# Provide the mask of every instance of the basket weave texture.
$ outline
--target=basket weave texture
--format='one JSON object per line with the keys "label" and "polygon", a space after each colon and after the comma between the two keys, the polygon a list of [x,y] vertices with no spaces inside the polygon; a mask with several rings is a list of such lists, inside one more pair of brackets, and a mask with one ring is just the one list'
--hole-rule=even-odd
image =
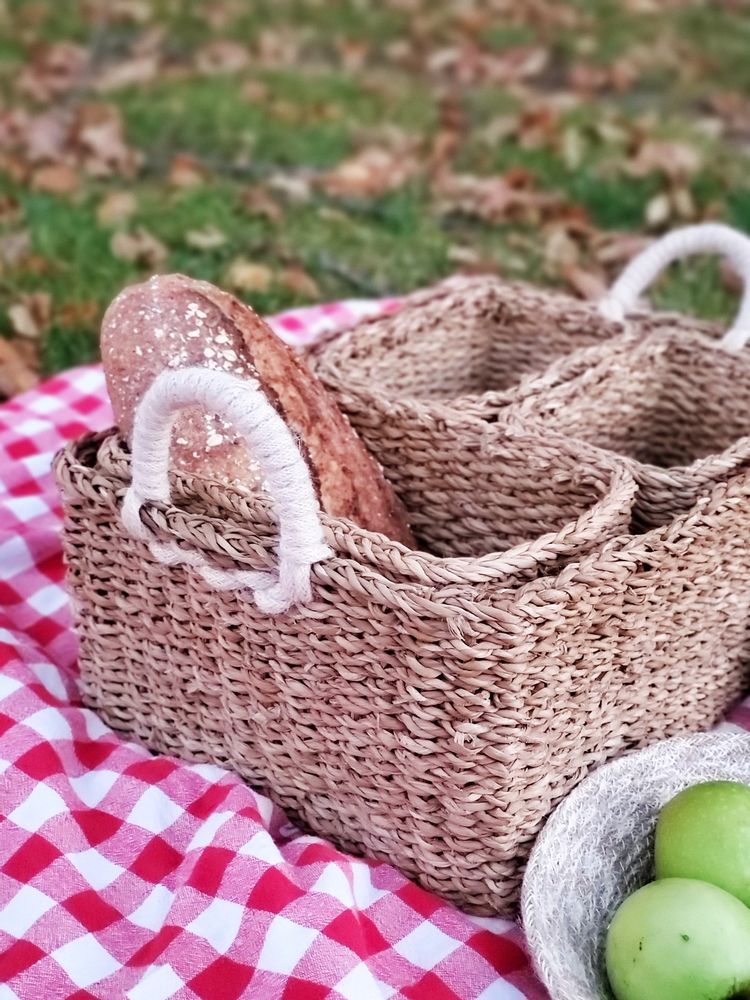
{"label": "basket weave texture", "polygon": [[[301,824],[351,850],[390,860],[431,890],[478,914],[514,913],[522,872],[534,838],[552,809],[593,767],[624,750],[711,726],[743,691],[748,677],[747,621],[750,608],[750,466],[737,462],[705,479],[705,490],[644,533],[632,534],[639,471],[634,461],[579,434],[566,436],[518,408],[588,375],[588,360],[622,330],[575,300],[483,279],[453,281],[414,297],[400,314],[356,328],[319,349],[314,362],[405,501],[424,551],[414,551],[343,521],[321,516],[332,557],[312,569],[312,601],[283,615],[266,615],[236,592],[215,592],[188,567],[161,565],[120,524],[122,499],[130,480],[130,457],[115,432],[83,439],[63,450],[55,464],[64,499],[68,571],[77,609],[84,697],[111,724],[159,750],[227,764],[274,797]],[[276,525],[269,497],[246,497],[211,482],[176,478],[171,503],[146,504],[141,515],[156,537],[197,550],[222,567],[268,571],[276,564]],[[658,314],[635,321],[636,339],[683,332],[710,346],[716,330]],[[750,424],[750,379],[734,386],[743,393]]]}

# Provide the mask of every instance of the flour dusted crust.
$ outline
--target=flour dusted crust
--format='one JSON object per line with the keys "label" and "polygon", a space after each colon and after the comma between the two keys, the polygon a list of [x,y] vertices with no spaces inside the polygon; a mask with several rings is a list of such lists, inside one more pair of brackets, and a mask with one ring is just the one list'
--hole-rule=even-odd
{"label": "flour dusted crust", "polygon": [[[328,391],[291,348],[284,344],[252,309],[211,284],[179,275],[166,275],[126,288],[112,303],[103,318],[101,348],[106,379],[116,419],[121,431],[130,439],[136,405],[154,378],[166,368],[207,367],[257,381],[298,439],[313,476],[323,510],[333,516],[348,518],[363,528],[378,531],[413,548],[414,544],[404,509],[374,458],[370,455]],[[172,463],[176,469],[249,491],[261,487],[259,472],[229,424],[197,407],[179,413],[174,429]]]}

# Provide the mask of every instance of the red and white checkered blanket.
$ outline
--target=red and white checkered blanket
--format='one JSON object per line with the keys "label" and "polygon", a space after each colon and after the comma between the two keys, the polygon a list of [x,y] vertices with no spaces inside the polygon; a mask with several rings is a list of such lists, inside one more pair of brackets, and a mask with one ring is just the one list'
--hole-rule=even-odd
{"label": "red and white checkered blanket", "polygon": [[[100,368],[86,366],[56,377],[0,408],[0,920],[0,999],[85,998],[252,1000],[382,1000],[396,996],[416,1000],[542,1000],[546,995],[532,974],[519,929],[505,920],[470,918],[411,883],[390,866],[351,858],[319,839],[301,835],[270,802],[221,768],[156,757],[114,733],[80,703],[75,674],[76,643],[64,588],[58,499],[50,471],[51,457],[66,439],[111,425],[112,417]],[[354,302],[296,311],[277,318],[274,326],[285,339],[299,343],[384,305]],[[732,718],[750,729],[750,703]]]}

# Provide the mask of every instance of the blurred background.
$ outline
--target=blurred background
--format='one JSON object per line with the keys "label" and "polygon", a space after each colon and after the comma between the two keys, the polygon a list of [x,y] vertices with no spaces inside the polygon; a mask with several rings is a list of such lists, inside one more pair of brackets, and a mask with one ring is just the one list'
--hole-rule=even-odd
{"label": "blurred background", "polygon": [[[578,296],[596,297],[625,261],[654,234],[681,223],[717,217],[750,231],[750,6],[743,0],[294,0],[0,0],[0,396],[13,395],[45,373],[95,359],[101,310],[121,287],[156,271],[179,270],[229,287],[264,313],[313,301],[402,293],[456,271],[492,271],[511,278],[561,286]],[[710,260],[684,265],[658,286],[657,303],[706,316],[724,317],[733,307],[733,279]]]}

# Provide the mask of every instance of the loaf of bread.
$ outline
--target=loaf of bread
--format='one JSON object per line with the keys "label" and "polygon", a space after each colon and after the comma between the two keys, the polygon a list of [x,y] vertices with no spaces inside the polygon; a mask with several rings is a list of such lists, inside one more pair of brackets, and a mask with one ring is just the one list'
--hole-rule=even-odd
{"label": "loaf of bread", "polygon": [[[118,427],[130,440],[136,406],[152,381],[163,369],[203,366],[257,381],[296,437],[315,483],[323,511],[333,516],[347,518],[363,528],[382,533],[413,548],[414,544],[404,509],[375,459],[370,455],[329,392],[294,351],[282,342],[252,309],[211,284],[179,275],[166,275],[126,288],[111,304],[104,317],[101,335],[101,351],[107,384]],[[172,465],[175,469],[253,492],[261,487],[258,471],[233,429],[216,416],[195,407],[179,413],[173,435]]]}

